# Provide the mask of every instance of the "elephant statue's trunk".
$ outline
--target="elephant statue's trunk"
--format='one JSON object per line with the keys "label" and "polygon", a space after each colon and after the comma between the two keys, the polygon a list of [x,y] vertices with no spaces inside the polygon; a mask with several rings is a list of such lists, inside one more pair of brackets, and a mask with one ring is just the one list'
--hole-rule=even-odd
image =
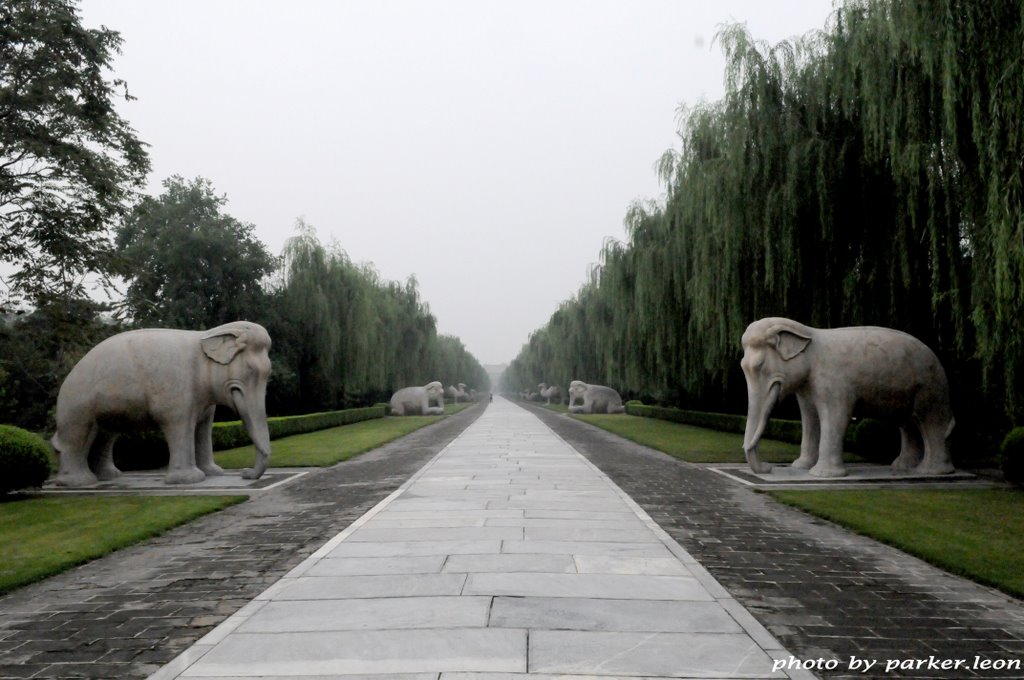
{"label": "elephant statue's trunk", "polygon": [[261,399],[254,404],[250,403],[241,389],[231,389],[232,401],[237,412],[241,418],[245,428],[256,449],[254,467],[242,470],[242,477],[246,479],[257,479],[262,476],[266,469],[271,451],[269,431],[265,410]]}
{"label": "elephant statue's trunk", "polygon": [[781,389],[781,383],[773,381],[763,402],[752,394],[748,395],[748,410],[743,447],[747,461],[753,471],[757,473],[766,473],[771,471],[773,465],[760,461],[759,443],[767,424],[768,419],[778,399]]}

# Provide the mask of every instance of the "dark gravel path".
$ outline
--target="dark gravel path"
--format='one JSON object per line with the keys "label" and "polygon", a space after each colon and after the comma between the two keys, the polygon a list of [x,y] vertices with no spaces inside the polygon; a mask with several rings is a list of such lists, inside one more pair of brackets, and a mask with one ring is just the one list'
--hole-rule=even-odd
{"label": "dark gravel path", "polygon": [[144,678],[175,657],[401,485],[480,415],[486,404],[480,404],[349,461],[307,475],[283,487],[262,492],[246,502],[180,527],[165,535],[0,597],[0,678]]}
{"label": "dark gravel path", "polygon": [[[1002,671],[934,668],[943,660],[965,659],[972,666],[976,657],[995,662],[1017,661],[1024,667],[1024,602],[946,573],[904,553],[773,501],[769,496],[742,487],[701,466],[688,464],[571,418],[533,405],[525,406],[607,474],[763,623],[799,659],[837,659],[843,661],[834,672],[815,672],[824,677],[923,677],[932,678],[985,677],[1022,678],[1024,669]],[[922,669],[883,672],[887,660],[922,660]],[[880,662],[867,672],[849,672],[849,658]]]}

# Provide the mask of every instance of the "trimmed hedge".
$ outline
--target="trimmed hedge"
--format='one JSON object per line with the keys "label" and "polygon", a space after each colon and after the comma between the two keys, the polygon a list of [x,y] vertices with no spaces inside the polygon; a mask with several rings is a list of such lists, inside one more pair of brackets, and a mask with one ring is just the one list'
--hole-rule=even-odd
{"label": "trimmed hedge", "polygon": [[[872,419],[859,419],[848,426],[844,440],[844,448],[874,462],[889,463],[900,453],[900,441],[899,428],[889,423]],[[746,417],[741,415],[693,411],[645,405],[635,400],[625,404],[627,414],[655,418],[716,430],[745,434]],[[800,444],[802,436],[802,423],[798,420],[769,419],[763,435],[764,438],[796,444]],[[1024,452],[1020,458],[1024,466]]]}
{"label": "trimmed hedge", "polygon": [[23,489],[41,487],[50,474],[50,447],[42,438],[26,430],[10,425],[0,425],[0,495]]}
{"label": "trimmed hedge", "polygon": [[[336,427],[385,416],[385,406],[380,404],[370,407],[301,415],[267,418],[270,440]],[[122,470],[141,470],[158,468],[167,465],[169,454],[162,435],[159,431],[149,430],[125,435],[118,439],[114,452],[115,465]],[[241,421],[214,423],[212,434],[213,450],[218,451],[249,445],[251,441]]]}
{"label": "trimmed hedge", "polygon": [[[740,415],[694,411],[645,405],[631,400],[625,406],[627,414],[644,417],[656,418],[715,430],[745,434],[746,416]],[[796,444],[800,444],[802,431],[800,421],[770,419],[762,437]]]}
{"label": "trimmed hedge", "polygon": [[1002,470],[1006,480],[1018,486],[1024,486],[1024,427],[1016,427],[1008,433],[1004,439],[1000,448]]}

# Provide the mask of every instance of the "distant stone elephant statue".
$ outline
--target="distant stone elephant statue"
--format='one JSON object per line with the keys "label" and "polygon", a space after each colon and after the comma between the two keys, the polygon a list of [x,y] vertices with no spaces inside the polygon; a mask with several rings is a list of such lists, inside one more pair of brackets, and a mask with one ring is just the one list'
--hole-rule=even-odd
{"label": "distant stone elephant statue", "polygon": [[541,397],[545,398],[548,405],[550,405],[553,399],[557,403],[561,403],[562,395],[562,389],[556,385],[549,386],[545,383],[540,383],[538,386],[538,391]]}
{"label": "distant stone elephant statue", "polygon": [[391,414],[400,416],[405,415],[444,415],[443,403],[444,395],[444,388],[441,382],[434,381],[422,386],[413,386],[400,389],[393,394],[390,401]]}
{"label": "distant stone elephant statue", "polygon": [[[620,414],[625,412],[621,397],[617,391],[607,386],[587,384],[581,381],[575,380],[570,383],[569,390],[569,412],[592,414],[597,413]],[[577,404],[578,401],[583,401],[582,405]]]}
{"label": "distant stone elephant statue", "polygon": [[99,343],[74,366],[60,388],[56,408],[56,431],[50,442],[61,457],[56,483],[63,486],[86,486],[121,475],[113,462],[112,449],[121,430],[154,423],[162,430],[170,453],[165,483],[194,483],[224,472],[212,459],[212,428],[216,405],[234,407],[256,448],[255,466],[242,472],[243,478],[257,479],[265,472],[271,451],[265,406],[266,386],[272,369],[269,354],[272,339],[261,325],[240,320],[205,331],[146,329],[122,332]]}
{"label": "distant stone elephant statue", "polygon": [[955,471],[945,443],[955,424],[951,409],[947,377],[938,359],[928,347],[912,336],[893,329],[874,327],[816,329],[785,318],[772,317],[755,321],[746,328],[741,341],[745,353],[740,363],[747,381],[748,411],[743,447],[752,470],[761,473],[770,471],[772,466],[760,460],[758,446],[771,412],[778,401],[791,393],[796,395],[802,419],[801,453],[793,465],[819,477],[838,477],[846,474],[842,459],[843,439],[852,415],[893,419],[901,425],[901,452],[892,464],[893,468],[931,475],[947,474]]}

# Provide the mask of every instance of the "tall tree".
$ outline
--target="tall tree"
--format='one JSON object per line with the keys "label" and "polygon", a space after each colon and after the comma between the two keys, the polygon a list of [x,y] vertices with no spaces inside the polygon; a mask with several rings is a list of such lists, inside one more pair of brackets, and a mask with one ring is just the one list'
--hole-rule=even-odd
{"label": "tall tree", "polygon": [[131,271],[125,304],[137,324],[156,324],[189,329],[207,328],[238,319],[252,319],[258,312],[263,295],[261,281],[275,268],[275,260],[253,233],[254,225],[243,223],[222,211],[228,199],[217,195],[210,181],[201,177],[187,181],[177,175],[164,181],[164,193],[157,198],[145,197],[117,232],[117,244]]}
{"label": "tall tree", "polygon": [[6,0],[0,4],[0,260],[15,265],[10,288],[39,305],[54,297],[66,299],[84,295],[82,276],[92,272],[104,276],[118,272],[108,231],[128,210],[135,190],[141,185],[150,167],[144,145],[136,137],[135,132],[113,107],[118,96],[130,99],[124,81],[108,78],[107,72],[122,42],[118,33],[106,28],[84,29],[73,0]]}
{"label": "tall tree", "polygon": [[1024,333],[1020,332],[1024,308],[1024,173],[1024,12],[1020,0],[935,0],[873,0],[842,3],[825,30],[773,46],[754,40],[742,26],[727,26],[718,37],[727,59],[725,98],[687,111],[681,118],[679,149],[667,152],[658,166],[667,194],[663,205],[637,204],[627,213],[628,244],[608,243],[590,280],[530,340],[508,370],[509,387],[518,388],[567,373],[677,405],[742,410],[745,383],[738,369],[739,338],[747,323],[764,316],[789,316],[817,326],[884,325],[911,332],[935,349],[950,376],[959,432],[982,439],[1012,421],[1024,422]]}

